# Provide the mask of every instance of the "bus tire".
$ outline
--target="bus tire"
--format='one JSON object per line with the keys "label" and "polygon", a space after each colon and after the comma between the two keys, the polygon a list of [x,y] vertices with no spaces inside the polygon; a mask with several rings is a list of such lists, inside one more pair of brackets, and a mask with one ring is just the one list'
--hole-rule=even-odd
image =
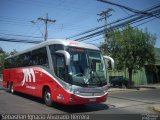
{"label": "bus tire", "polygon": [[7,90],[6,88],[7,92],[10,92],[10,84],[11,83],[7,82]]}
{"label": "bus tire", "polygon": [[9,90],[11,94],[14,94],[14,87],[12,81],[9,86]]}
{"label": "bus tire", "polygon": [[45,88],[44,95],[44,101],[47,106],[52,106],[53,104],[53,103],[50,90],[47,88],[46,90]]}

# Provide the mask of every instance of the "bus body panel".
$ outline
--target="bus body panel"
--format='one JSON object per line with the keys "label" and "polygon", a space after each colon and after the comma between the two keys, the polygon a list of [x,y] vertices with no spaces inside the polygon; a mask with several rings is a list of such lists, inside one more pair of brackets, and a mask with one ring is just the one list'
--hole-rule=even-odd
{"label": "bus body panel", "polygon": [[99,97],[94,97],[94,98],[91,96],[87,98],[75,95],[67,91],[52,75],[42,68],[40,67],[29,67],[25,68],[16,68],[9,70],[3,70],[4,77],[3,80],[3,85],[6,89],[7,87],[7,82],[13,82],[14,90],[20,92],[34,96],[42,98],[43,96],[43,88],[46,86],[50,89],[52,97],[52,100],[55,102],[71,105],[78,104],[85,104],[101,102],[105,102],[107,98],[107,94],[103,96]]}
{"label": "bus body panel", "polygon": [[[21,92],[27,94],[38,97],[43,98],[44,92],[46,88],[50,90],[52,99],[55,102],[71,105],[76,104],[85,104],[101,102],[105,102],[107,99],[108,91],[108,87],[106,86],[107,82],[105,82],[106,78],[105,75],[102,75],[106,69],[102,57],[99,53],[93,55],[94,51],[101,51],[95,46],[90,44],[82,43],[76,41],[60,40],[54,40],[50,41],[46,41],[29,49],[23,51],[15,54],[6,58],[5,67],[6,69],[3,70],[3,87],[8,88],[9,83],[13,82],[13,87],[15,91]],[[85,87],[82,85],[72,83],[78,81],[78,73],[74,81],[70,77],[61,78],[61,74],[57,75],[55,69],[58,62],[59,68],[62,67],[63,69],[59,69],[59,71],[68,68],[69,65],[65,64],[64,68],[62,65],[64,56],[62,55],[54,54],[58,51],[62,50],[64,53],[64,50],[71,50],[71,54],[67,53],[72,56],[72,65],[73,68],[77,68],[78,62],[77,60],[82,63],[85,61],[81,61],[75,56],[80,56],[85,59],[90,59],[90,64],[94,61],[98,71],[99,70],[100,72],[100,68],[105,68],[100,73],[104,79],[102,80],[104,84],[98,87],[101,83],[96,81],[101,81],[93,70],[95,67],[91,68],[89,62],[86,62],[88,75],[94,75],[94,79],[96,79],[95,86],[89,87]],[[75,93],[66,87],[68,84],[75,89],[76,84],[82,91],[87,88],[91,90],[91,95],[82,95]],[[94,94],[93,88],[101,89],[98,95]],[[84,49],[92,50],[90,52],[90,57],[88,56],[88,52],[81,50]],[[84,80],[86,86],[90,82],[85,81]],[[63,49],[58,47],[58,45],[62,45]],[[65,74],[70,74],[69,72],[65,72]],[[74,48],[83,48],[82,49],[74,49]],[[52,52],[52,44],[54,49]],[[96,60],[98,54],[99,58]],[[68,49],[68,47],[72,48],[72,49]],[[91,70],[92,68],[92,72],[88,72]],[[83,81],[83,79],[79,79],[79,80]],[[84,71],[83,75],[86,72]],[[54,55],[54,59],[52,58]],[[68,59],[64,59],[64,61],[66,60]],[[86,66],[85,64],[82,65]]]}
{"label": "bus body panel", "polygon": [[3,82],[2,83],[5,88],[8,88],[8,83],[10,80],[10,70],[4,70],[2,71],[3,75]]}

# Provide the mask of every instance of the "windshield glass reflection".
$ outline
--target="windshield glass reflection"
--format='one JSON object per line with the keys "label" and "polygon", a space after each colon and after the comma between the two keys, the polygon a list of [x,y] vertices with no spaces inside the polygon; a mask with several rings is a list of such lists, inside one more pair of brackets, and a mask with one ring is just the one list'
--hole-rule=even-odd
{"label": "windshield glass reflection", "polygon": [[69,73],[71,77],[72,81],[72,84],[79,85],[79,84],[84,85],[84,84],[91,85],[100,85],[106,83],[106,73],[102,56],[100,52],[99,51],[83,49],[81,48],[75,48],[72,47],[68,48],[68,50],[69,54],[70,52],[71,60],[69,68]]}

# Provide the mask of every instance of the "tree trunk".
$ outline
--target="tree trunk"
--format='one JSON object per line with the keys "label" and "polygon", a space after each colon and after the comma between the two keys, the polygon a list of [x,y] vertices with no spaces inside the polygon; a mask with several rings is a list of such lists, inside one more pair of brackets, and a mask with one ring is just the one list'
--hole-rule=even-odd
{"label": "tree trunk", "polygon": [[132,68],[128,68],[129,78],[129,88],[131,88],[132,84],[132,71],[133,69]]}

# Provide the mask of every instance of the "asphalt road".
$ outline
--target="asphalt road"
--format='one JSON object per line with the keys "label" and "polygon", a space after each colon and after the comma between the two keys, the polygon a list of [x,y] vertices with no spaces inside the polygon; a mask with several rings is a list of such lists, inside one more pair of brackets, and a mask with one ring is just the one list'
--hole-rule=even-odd
{"label": "asphalt road", "polygon": [[83,105],[69,106],[60,104],[56,104],[52,107],[47,107],[41,99],[24,94],[20,93],[16,93],[15,95],[8,93],[2,86],[0,81],[0,114],[14,114],[24,114],[29,113],[34,114],[54,114],[73,113],[77,113],[84,114],[82,113],[89,114],[154,114],[160,114],[158,113],[152,109],[153,105],[160,104],[160,89],[156,89],[140,90],[141,91],[135,90],[116,92],[110,92],[108,97],[108,101],[104,103],[93,104],[87,105]]}

